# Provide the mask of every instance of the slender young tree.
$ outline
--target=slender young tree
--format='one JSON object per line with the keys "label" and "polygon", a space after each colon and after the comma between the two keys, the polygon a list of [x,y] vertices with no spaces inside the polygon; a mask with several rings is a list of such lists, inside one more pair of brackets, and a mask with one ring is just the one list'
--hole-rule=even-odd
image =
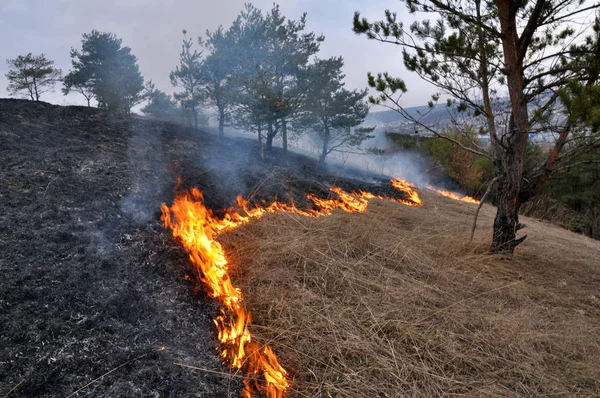
{"label": "slender young tree", "polygon": [[181,92],[174,94],[175,99],[181,104],[182,108],[187,109],[191,112],[193,119],[195,128],[198,129],[198,119],[199,107],[203,99],[202,59],[202,51],[199,52],[193,48],[193,43],[192,39],[187,37],[187,31],[183,30],[184,35],[180,57],[180,64],[170,74],[170,79],[173,86],[183,88]]}
{"label": "slender young tree", "polygon": [[224,136],[224,128],[227,123],[235,102],[235,89],[231,83],[231,78],[236,60],[234,44],[231,31],[224,31],[222,27],[217,28],[214,32],[206,31],[207,38],[205,42],[202,38],[199,38],[199,44],[205,48],[209,54],[202,62],[200,74],[204,92],[203,95],[206,103],[216,109],[218,117],[218,129],[220,138]]}
{"label": "slender young tree", "polygon": [[51,89],[53,90],[56,82],[61,80],[62,74],[61,70],[53,67],[54,61],[47,59],[45,54],[35,55],[29,52],[26,56],[21,55],[16,58],[11,60],[7,60],[9,70],[6,74],[9,83],[7,89],[10,94],[17,95],[24,91],[31,100],[39,101],[41,94]]}
{"label": "slender young tree", "polygon": [[73,91],[83,95],[87,102],[87,106],[90,107],[91,106],[91,102],[95,97],[94,87],[91,79],[81,78],[75,74],[70,73],[64,78],[62,91],[64,95],[68,95],[69,93]]}
{"label": "slender young tree", "polygon": [[340,56],[328,59],[318,60],[308,68],[307,79],[308,88],[304,104],[304,114],[298,121],[302,128],[316,132],[321,142],[321,151],[319,162],[323,166],[327,155],[334,151],[349,147],[357,147],[365,140],[372,137],[373,128],[360,127],[368,113],[368,105],[364,100],[367,95],[367,90],[345,90],[343,80],[345,76],[342,72],[343,60]]}
{"label": "slender young tree", "polygon": [[[491,248],[492,252],[512,252],[527,236],[517,237],[517,231],[524,227],[519,221],[519,207],[537,192],[560,162],[568,156],[564,151],[574,130],[570,118],[559,114],[566,110],[559,102],[560,89],[577,80],[589,89],[597,83],[599,51],[596,28],[589,39],[581,40],[581,36],[592,29],[575,30],[574,20],[578,18],[579,26],[592,27],[593,23],[585,20],[599,5],[576,0],[537,0],[533,1],[499,0],[448,1],[444,0],[405,0],[408,11],[420,15],[431,15],[438,20],[418,20],[407,27],[398,20],[396,13],[386,11],[384,20],[372,23],[354,13],[353,31],[370,39],[401,46],[405,67],[453,98],[449,102],[458,104],[458,109],[482,119],[490,135],[492,147],[490,152],[475,143],[466,147],[454,139],[455,144],[478,155],[489,157],[494,164],[497,184],[497,207]],[[386,73],[368,77],[369,84],[380,94],[370,99],[373,103],[386,104],[431,133],[447,139],[451,139],[407,112],[400,104],[400,97],[407,89],[405,82]],[[530,170],[524,169],[524,159],[530,133],[537,131],[555,132],[557,139],[545,162]],[[591,140],[587,148],[597,147],[600,142],[597,138]],[[432,108],[440,96],[435,94],[431,103]],[[501,105],[506,95],[508,107]]]}

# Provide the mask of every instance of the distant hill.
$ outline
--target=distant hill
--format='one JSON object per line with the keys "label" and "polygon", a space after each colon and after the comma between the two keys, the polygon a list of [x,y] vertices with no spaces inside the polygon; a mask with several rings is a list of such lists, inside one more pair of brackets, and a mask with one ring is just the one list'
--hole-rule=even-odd
{"label": "distant hill", "polygon": [[[381,128],[393,130],[402,130],[411,128],[415,124],[396,110],[384,110],[386,111],[371,112],[364,121],[365,125],[375,125]],[[424,123],[439,126],[447,125],[452,121],[446,104],[438,104],[432,110],[427,106],[420,106],[407,108],[407,112],[412,116],[420,120]]]}
{"label": "distant hill", "polygon": [[[440,102],[432,108],[426,105],[406,108],[408,114],[423,123],[431,127],[442,128],[451,124],[454,117],[467,121],[472,125],[476,127],[485,126],[485,121],[483,117],[472,117],[472,111],[457,114],[456,109],[448,108],[445,102]],[[417,130],[427,136],[427,134],[422,127],[420,128],[412,121],[396,110],[389,109],[382,111],[374,111],[368,114],[363,125],[370,126],[375,125],[378,130],[401,133],[412,133]],[[495,105],[496,111],[509,108],[508,98],[502,98],[495,101]],[[530,115],[537,106],[530,103],[529,108]],[[563,117],[560,113],[557,117],[559,119]]]}

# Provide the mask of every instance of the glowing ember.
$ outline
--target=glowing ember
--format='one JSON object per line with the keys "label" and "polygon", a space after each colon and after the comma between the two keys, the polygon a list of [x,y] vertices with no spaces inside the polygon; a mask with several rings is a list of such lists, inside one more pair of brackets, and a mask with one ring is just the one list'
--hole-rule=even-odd
{"label": "glowing ember", "polygon": [[412,190],[417,186],[401,179],[398,178],[391,180],[391,184],[398,190],[408,195],[409,199],[408,201],[398,200],[401,202],[408,205],[418,206],[422,206],[422,202],[419,197],[416,191]]}
{"label": "glowing ember", "polygon": [[428,184],[427,189],[428,189],[442,196],[448,197],[452,199],[461,201],[469,203],[479,204],[480,202],[477,200],[469,196],[462,196],[456,193],[449,191],[438,189]]}

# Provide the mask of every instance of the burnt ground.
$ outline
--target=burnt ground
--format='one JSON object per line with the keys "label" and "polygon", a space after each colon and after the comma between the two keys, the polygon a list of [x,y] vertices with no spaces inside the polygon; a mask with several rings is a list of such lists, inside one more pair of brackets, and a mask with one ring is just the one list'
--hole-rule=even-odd
{"label": "burnt ground", "polygon": [[[175,175],[181,175],[184,187],[197,186],[204,192],[208,206],[217,209],[225,207],[240,193],[255,200],[292,199],[304,206],[307,191],[325,197],[328,183],[394,194],[390,186],[369,184],[320,172],[312,159],[290,154],[286,167],[278,149],[264,161],[257,161],[257,143],[243,139],[218,140],[215,136],[172,124],[135,118],[117,118],[94,108],[61,106],[0,98],[0,395],[45,397],[64,396],[123,397],[239,397],[240,385],[221,364],[215,349],[218,340],[211,320],[219,310],[185,274],[191,271],[184,251],[160,225],[160,203],[172,201]],[[186,369],[175,363],[199,367],[210,371]]]}

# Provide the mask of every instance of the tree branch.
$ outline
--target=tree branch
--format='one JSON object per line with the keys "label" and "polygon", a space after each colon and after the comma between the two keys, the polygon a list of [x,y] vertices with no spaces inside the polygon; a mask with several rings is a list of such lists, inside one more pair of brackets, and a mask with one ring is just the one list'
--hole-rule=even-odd
{"label": "tree branch", "polygon": [[480,210],[484,203],[487,197],[491,191],[492,187],[496,182],[499,178],[500,177],[494,177],[489,183],[487,188],[484,194],[481,198],[478,206],[476,210],[472,226],[469,244],[472,242],[476,228],[477,221]]}
{"label": "tree branch", "polygon": [[536,29],[540,26],[539,21],[541,17],[543,9],[547,2],[546,0],[537,0],[534,8],[530,16],[526,26],[523,31],[520,38],[518,40],[518,45],[519,47],[518,51],[520,60],[523,60],[525,56],[530,44]]}

